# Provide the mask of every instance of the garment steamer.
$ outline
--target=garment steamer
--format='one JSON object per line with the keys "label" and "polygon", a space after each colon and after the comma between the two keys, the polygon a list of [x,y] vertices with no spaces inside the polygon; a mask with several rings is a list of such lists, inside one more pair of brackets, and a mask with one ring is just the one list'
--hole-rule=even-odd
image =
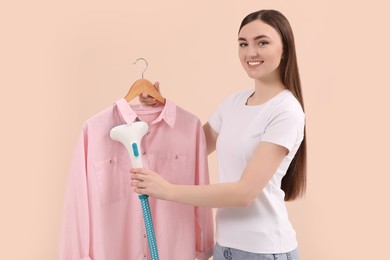
{"label": "garment steamer", "polygon": [[[142,137],[146,134],[148,130],[148,124],[142,121],[137,121],[131,124],[124,124],[116,126],[110,130],[110,138],[121,143],[126,147],[132,163],[132,167],[137,168],[143,168],[143,164],[141,154],[141,145],[140,145]],[[152,218],[151,216],[149,203],[148,199],[148,195],[138,195],[141,202],[143,215],[144,220],[151,257],[152,260],[157,260],[159,259],[154,230]]]}

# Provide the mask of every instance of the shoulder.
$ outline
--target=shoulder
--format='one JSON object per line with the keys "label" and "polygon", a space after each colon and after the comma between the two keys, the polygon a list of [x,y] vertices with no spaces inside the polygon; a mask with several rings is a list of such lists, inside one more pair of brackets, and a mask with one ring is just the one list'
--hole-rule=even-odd
{"label": "shoulder", "polygon": [[112,118],[114,114],[114,110],[115,106],[113,105],[110,106],[91,116],[87,119],[84,121],[84,125],[99,125],[108,121]]}
{"label": "shoulder", "polygon": [[279,101],[275,104],[275,108],[277,111],[284,112],[289,112],[304,116],[304,112],[302,107],[298,100],[297,99],[291,92],[287,90]]}
{"label": "shoulder", "polygon": [[181,107],[176,105],[176,116],[177,120],[186,121],[184,122],[191,123],[189,122],[197,124],[201,122],[200,121],[199,117],[185,109]]}
{"label": "shoulder", "polygon": [[273,101],[273,106],[271,110],[271,114],[270,118],[271,122],[274,119],[279,118],[283,118],[292,120],[296,120],[302,123],[304,123],[305,119],[305,114],[301,105],[294,95],[289,91],[287,89],[274,103]]}

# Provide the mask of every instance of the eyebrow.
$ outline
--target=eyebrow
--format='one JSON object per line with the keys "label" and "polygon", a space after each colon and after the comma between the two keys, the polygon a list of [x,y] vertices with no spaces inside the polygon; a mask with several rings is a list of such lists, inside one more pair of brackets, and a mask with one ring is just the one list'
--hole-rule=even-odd
{"label": "eyebrow", "polygon": [[[268,36],[264,35],[259,35],[253,38],[255,39],[252,40],[257,40],[263,38],[270,38]],[[246,41],[248,40],[242,37],[240,37],[239,36],[238,41]]]}

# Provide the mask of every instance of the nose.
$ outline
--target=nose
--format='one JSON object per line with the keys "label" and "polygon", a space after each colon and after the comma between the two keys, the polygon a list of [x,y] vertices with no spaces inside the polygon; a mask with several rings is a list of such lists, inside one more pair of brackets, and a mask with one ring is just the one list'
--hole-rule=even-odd
{"label": "nose", "polygon": [[248,46],[248,51],[247,53],[248,57],[254,57],[258,56],[258,51],[256,47],[251,45]]}

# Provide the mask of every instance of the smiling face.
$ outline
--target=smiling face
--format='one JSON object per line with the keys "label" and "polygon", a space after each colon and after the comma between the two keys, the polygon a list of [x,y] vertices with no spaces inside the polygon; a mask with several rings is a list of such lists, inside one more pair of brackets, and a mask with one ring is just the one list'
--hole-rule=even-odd
{"label": "smiling face", "polygon": [[281,38],[277,31],[271,26],[259,20],[255,20],[242,27],[239,33],[238,38],[239,51],[238,51],[240,60],[243,67],[250,78],[264,81],[273,80],[280,80],[280,74],[279,67],[283,52],[283,46]]}

